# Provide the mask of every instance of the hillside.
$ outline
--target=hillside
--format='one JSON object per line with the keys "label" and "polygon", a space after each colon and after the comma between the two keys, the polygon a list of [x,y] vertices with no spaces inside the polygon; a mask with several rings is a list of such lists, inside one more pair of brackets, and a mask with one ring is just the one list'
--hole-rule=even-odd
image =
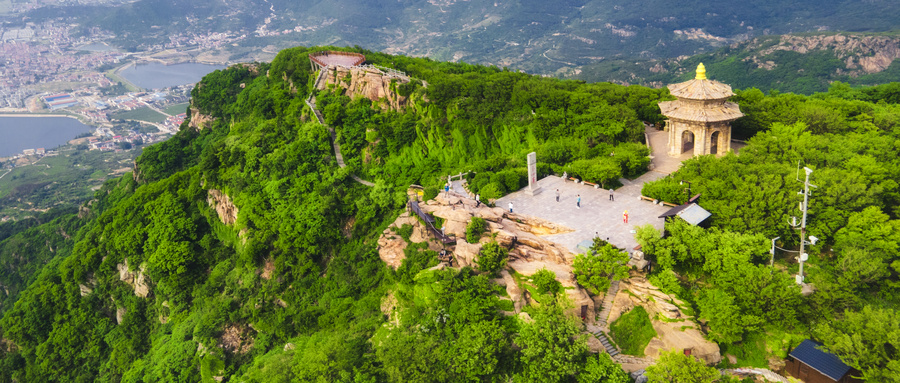
{"label": "hillside", "polygon": [[[541,74],[566,74],[581,66],[609,60],[665,59],[704,52],[759,36],[821,31],[883,32],[898,29],[895,15],[900,14],[900,5],[895,1],[877,0],[862,3],[850,0],[746,1],[729,0],[716,2],[644,0],[622,3],[610,0],[571,0],[551,2],[530,1],[456,0],[363,1],[359,0],[300,2],[277,0],[226,1],[140,0],[132,3],[115,6],[84,6],[66,2],[40,8],[28,14],[29,19],[54,19],[62,17],[88,28],[98,27],[115,35],[114,43],[124,48],[142,50],[169,42],[171,37],[183,35],[187,31],[202,36],[214,32],[246,37],[235,46],[222,47],[235,61],[257,56],[260,50],[282,49],[293,45],[356,45],[389,53],[428,57],[443,61],[460,61],[513,68]],[[10,19],[14,25],[22,20]]]}
{"label": "hillside", "polygon": [[740,89],[754,87],[765,91],[774,90],[807,94],[826,91],[832,82],[839,81],[853,85],[872,85],[895,81],[900,74],[900,36],[895,33],[879,34],[839,33],[813,33],[761,37],[727,46],[708,53],[670,59],[634,61],[607,61],[582,67],[580,73],[570,77],[590,81],[609,81],[644,85],[657,87],[686,80],[692,76],[693,70],[700,62],[704,63],[716,80],[724,82]]}
{"label": "hillside", "polygon": [[[679,172],[645,185],[644,195],[679,203],[686,193],[678,180],[690,180],[715,216],[707,229],[669,220],[665,239],[653,227],[634,227],[637,240],[655,265],[652,275],[629,269],[628,254],[596,237],[587,255],[555,252],[528,222],[499,208],[484,208],[470,217],[473,201],[437,196],[449,174],[462,173],[470,190],[488,202],[527,185],[525,154],[536,151],[538,176],[566,173],[583,180],[613,186],[649,171],[643,121],[662,123],[657,102],[671,98],[665,90],[546,78],[489,67],[391,55],[354,48],[297,47],[281,51],[271,63],[237,65],[207,75],[192,92],[190,119],[172,139],[145,148],[131,173],[107,182],[78,212],[58,211],[46,221],[0,225],[0,282],[11,285],[0,322],[0,382],[65,381],[178,382],[410,382],[502,381],[533,382],[627,382],[631,380],[586,330],[598,320],[596,310],[581,318],[569,297],[603,292],[618,278],[641,296],[618,294],[614,337],[623,351],[660,358],[645,372],[652,382],[676,380],[671,367],[680,366],[710,383],[732,379],[694,359],[662,350],[651,321],[704,338],[711,362],[722,359],[721,367],[762,365],[773,369],[800,340],[813,337],[875,381],[893,381],[900,315],[893,309],[900,278],[900,234],[897,151],[900,117],[896,84],[812,96],[743,91],[735,98],[747,115],[737,129],[757,134],[738,155],[688,159]],[[809,250],[808,276],[819,292],[805,297],[794,282],[797,264],[790,252],[779,253],[769,267],[769,237],[781,235],[780,247],[793,251],[800,240],[785,219],[797,209],[793,175],[798,157],[816,169],[817,193],[812,201],[811,230],[823,240]],[[378,78],[373,88],[360,85],[378,73],[327,75],[310,71],[310,52],[342,50],[365,54],[367,63],[404,72],[410,83]],[[457,247],[473,249],[460,264],[441,260],[440,247],[403,207],[412,194],[426,202],[436,226],[457,234]],[[516,273],[514,256],[542,257],[539,247],[572,271],[564,280],[547,268]],[[385,89],[407,99],[394,103],[364,91],[350,98],[348,89]],[[378,245],[395,243],[389,267]],[[627,337],[629,327],[642,330],[639,337]],[[714,350],[736,354],[734,363]],[[856,358],[862,348],[877,357]]]}

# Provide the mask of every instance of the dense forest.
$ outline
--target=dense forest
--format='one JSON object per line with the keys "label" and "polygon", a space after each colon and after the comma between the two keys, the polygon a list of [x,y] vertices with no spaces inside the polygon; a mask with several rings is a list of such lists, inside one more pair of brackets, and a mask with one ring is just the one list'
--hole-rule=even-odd
{"label": "dense forest", "polygon": [[[237,65],[205,76],[192,93],[192,107],[213,119],[200,130],[188,123],[170,140],[145,148],[132,173],[106,183],[78,212],[60,211],[37,222],[0,225],[1,282],[10,291],[0,305],[0,381],[236,382],[311,381],[342,382],[419,381],[627,382],[632,379],[605,354],[588,353],[581,319],[565,314],[570,305],[557,282],[534,276],[535,304],[525,308],[532,321],[504,315],[503,292],[491,279],[502,260],[474,268],[433,270],[438,255],[423,244],[409,244],[403,264],[394,271],[380,260],[374,242],[403,210],[408,185],[419,184],[432,196],[451,173],[468,172],[469,186],[487,201],[526,185],[525,154],[537,151],[541,175],[566,172],[607,186],[646,172],[649,161],[643,122],[662,124],[657,102],[671,98],[665,90],[549,79],[495,68],[389,55],[357,49],[372,63],[405,71],[414,81],[396,88],[411,101],[403,110],[344,94],[339,86],[316,92],[307,54],[334,46],[284,49],[272,63]],[[813,336],[873,381],[890,381],[900,374],[895,353],[900,340],[895,294],[900,271],[896,157],[900,110],[892,87],[855,89],[838,84],[829,93],[807,96],[741,90],[735,98],[747,115],[734,128],[753,138],[739,155],[694,158],[672,177],[647,185],[644,194],[682,203],[678,179],[691,180],[714,217],[709,229],[669,223],[665,238],[647,227],[636,233],[657,264],[650,281],[688,302],[708,326],[708,338],[741,355],[742,365],[755,365]],[[810,230],[824,240],[812,250],[809,277],[818,292],[803,297],[791,278],[796,265],[788,253],[778,253],[774,268],[767,267],[769,237],[782,236],[781,246],[792,250],[798,239],[783,218],[796,213],[794,171],[798,160],[815,169]],[[730,381],[713,368],[672,352],[646,371],[651,381],[664,382],[689,376],[697,382]],[[338,167],[327,128],[317,123],[304,101],[312,93],[338,138],[347,168]],[[234,222],[224,223],[212,205],[217,195],[225,195],[236,210]],[[615,263],[616,252],[598,243],[594,249]],[[587,279],[583,283],[601,291],[605,281]],[[354,181],[352,174],[375,183],[371,188]]]}

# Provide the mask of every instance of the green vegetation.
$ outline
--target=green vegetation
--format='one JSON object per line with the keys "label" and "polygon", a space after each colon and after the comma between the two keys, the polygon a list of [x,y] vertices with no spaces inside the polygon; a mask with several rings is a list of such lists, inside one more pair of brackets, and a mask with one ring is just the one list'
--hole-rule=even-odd
{"label": "green vegetation", "polygon": [[76,206],[94,196],[94,191],[102,185],[109,178],[122,175],[129,171],[135,157],[140,154],[140,150],[124,151],[120,153],[80,150],[63,147],[57,156],[44,157],[34,164],[15,168],[0,180],[0,216],[9,216],[16,219],[34,215],[40,211],[55,207]]}
{"label": "green vegetation", "polygon": [[644,350],[652,338],[656,336],[656,332],[653,328],[648,314],[642,306],[635,306],[634,308],[623,314],[615,321],[610,326],[610,334],[616,343],[624,354],[640,356],[644,356]]}
{"label": "green vegetation", "polygon": [[577,282],[586,288],[591,294],[598,295],[608,290],[612,279],[620,279],[627,278],[629,269],[627,265],[630,255],[595,237],[593,245],[588,253],[576,255],[572,266]]}
{"label": "green vegetation", "polygon": [[[23,268],[6,255],[4,266],[22,269],[13,280],[19,295],[3,302],[2,334],[17,347],[0,355],[3,381],[208,381],[218,376],[247,381],[289,381],[319,379],[334,381],[505,381],[516,376],[551,376],[568,382],[580,376],[621,376],[621,369],[598,359],[590,361],[583,340],[575,339],[581,323],[562,314],[565,303],[546,299],[528,324],[500,313],[511,305],[499,303],[503,290],[472,270],[428,270],[437,263],[437,253],[423,243],[410,243],[404,251],[406,258],[396,270],[387,269],[375,250],[377,238],[402,210],[407,186],[413,182],[435,191],[446,172],[464,167],[485,174],[516,174],[525,167],[520,157],[548,141],[551,128],[560,134],[579,131],[565,140],[583,151],[557,158],[541,167],[564,166],[570,159],[591,160],[643,136],[636,107],[642,99],[658,99],[658,91],[557,81],[464,64],[450,64],[366,52],[376,64],[392,64],[429,82],[429,89],[410,89],[411,104],[403,111],[385,110],[364,99],[353,99],[334,91],[320,92],[317,100],[338,132],[349,168],[339,169],[333,156],[328,130],[311,120],[304,101],[311,77],[306,48],[283,51],[274,62],[251,70],[241,65],[209,74],[194,91],[193,104],[215,119],[207,130],[183,129],[170,140],[145,148],[132,174],[103,184],[77,221],[73,211],[38,233],[18,225],[0,249],[23,248],[13,241],[33,240],[48,249]],[[506,248],[487,246],[478,268],[492,273],[504,267]],[[224,195],[240,214],[228,225],[210,205],[212,189]],[[531,109],[574,119],[570,124],[536,125]],[[536,284],[547,293],[561,291],[552,274]],[[352,180],[354,172],[376,181],[371,189]],[[409,239],[412,226],[397,228],[398,235]],[[593,120],[578,121],[579,113],[587,113]],[[548,338],[544,329],[551,329],[560,335]],[[618,124],[622,129],[604,130],[607,124]],[[658,119],[653,109],[639,112]]]}
{"label": "green vegetation", "polygon": [[125,120],[133,120],[144,121],[154,123],[160,123],[166,120],[166,116],[148,107],[144,107],[128,111],[123,111],[110,115],[110,119]]}
{"label": "green vegetation", "polygon": [[539,294],[546,294],[555,295],[559,293],[562,289],[560,282],[556,280],[556,274],[552,271],[545,268],[542,268],[535,273],[531,278],[533,284]]}
{"label": "green vegetation", "polygon": [[[614,59],[588,64],[574,77],[585,81],[620,81],[624,78],[629,78],[629,82],[643,84],[670,84],[689,80],[695,77],[695,68],[703,62],[711,79],[722,82],[739,89],[757,88],[767,92],[810,94],[827,91],[833,82],[845,82],[856,86],[885,84],[895,81],[900,73],[900,61],[893,61],[887,68],[877,67],[880,71],[872,73],[866,72],[877,68],[870,66],[864,70],[860,64],[878,55],[892,57],[891,49],[900,39],[896,33],[846,33],[821,32],[808,34],[793,34],[786,36],[764,36],[685,58],[657,60],[644,60]],[[833,41],[835,35],[841,37]]]}
{"label": "green vegetation", "polygon": [[[896,97],[897,83],[858,90],[837,82],[827,92],[808,96],[774,93],[767,96],[755,89],[743,91],[735,97],[748,116],[735,122],[735,128],[754,135],[738,156],[730,154],[718,158],[707,156],[689,160],[672,176],[644,185],[644,195],[683,203],[680,180],[691,181],[693,192],[702,194],[701,205],[712,213],[708,229],[691,226],[676,218],[666,223],[666,238],[645,228],[638,231],[638,241],[659,266],[651,280],[690,303],[709,327],[708,337],[722,345],[722,349],[741,353],[743,365],[760,365],[770,356],[782,357],[807,336],[824,342],[827,348],[851,364],[856,363],[864,375],[881,379],[892,374],[890,364],[873,356],[869,363],[855,357],[868,347],[858,341],[851,347],[846,339],[879,333],[882,344],[871,349],[882,355],[893,346],[882,346],[888,335],[875,328],[887,328],[897,320],[894,297],[900,284],[900,226],[898,204],[900,177],[896,146],[900,113]],[[805,264],[805,278],[817,290],[809,296],[800,295],[794,276],[798,271],[795,253],[776,251],[774,266],[769,266],[771,238],[781,237],[777,246],[796,251],[799,240],[798,232],[790,226],[791,216],[800,216],[797,191],[803,186],[797,180],[798,164],[814,170],[810,181],[818,186],[810,198],[808,230],[821,241],[807,248],[811,260]],[[874,327],[864,328],[863,320]]]}
{"label": "green vegetation", "polygon": [[466,228],[466,241],[470,243],[478,243],[484,232],[487,226],[486,222],[483,218],[479,217],[472,217],[472,218]]}
{"label": "green vegetation", "polygon": [[476,261],[479,270],[493,276],[499,276],[499,271],[506,266],[508,259],[508,250],[500,245],[495,241],[484,243]]}
{"label": "green vegetation", "polygon": [[[501,246],[489,244],[478,269],[437,269],[437,253],[425,243],[409,243],[396,271],[380,260],[376,241],[403,210],[409,184],[422,185],[432,196],[449,175],[468,170],[473,191],[499,196],[522,185],[525,153],[537,150],[541,174],[566,171],[603,181],[607,171],[633,177],[646,169],[642,120],[661,122],[655,102],[666,97],[665,91],[541,78],[499,69],[364,52],[372,63],[394,67],[430,84],[410,87],[409,105],[400,111],[332,89],[316,92],[317,103],[336,132],[348,167],[337,166],[327,128],[317,124],[303,101],[311,91],[308,53],[333,46],[283,50],[270,65],[237,66],[209,74],[193,91],[193,105],[215,119],[204,130],[184,129],[167,141],[145,148],[132,173],[104,183],[78,213],[68,209],[51,218],[0,226],[0,273],[19,295],[3,300],[2,338],[15,348],[0,348],[0,380],[5,381],[273,381],[552,381],[628,380],[609,360],[589,355],[579,319],[566,314],[573,309],[553,271],[542,269],[529,279],[513,274],[538,304],[525,307],[532,320],[501,314],[511,306],[489,274],[501,269],[506,256]],[[703,196],[701,203],[714,214],[707,229],[669,221],[665,238],[643,227],[637,234],[645,252],[657,265],[651,279],[685,300],[685,310],[708,320],[710,338],[729,345],[765,333],[766,350],[779,354],[801,336],[813,335],[870,376],[891,376],[890,350],[862,337],[860,314],[889,336],[897,315],[891,306],[898,286],[898,240],[897,105],[860,98],[871,93],[891,95],[889,88],[859,90],[836,87],[834,92],[808,97],[744,91],[737,98],[750,114],[742,130],[757,133],[739,155],[689,159],[675,175],[647,185],[644,193],[657,197],[673,193],[675,180],[688,179]],[[818,187],[811,202],[810,232],[823,239],[809,250],[808,276],[818,292],[805,298],[793,281],[791,255],[777,254],[775,267],[768,267],[769,238],[782,235],[781,247],[796,247],[798,238],[785,219],[796,212],[796,160],[811,168]],[[614,324],[614,340],[639,352],[651,336],[647,313],[637,308]],[[614,249],[598,244],[607,265],[584,264],[585,283],[603,287],[589,277],[621,273],[622,259]],[[669,354],[653,376],[708,375],[693,362]],[[845,340],[866,339],[861,345],[880,358],[853,361]],[[353,181],[353,173],[375,182],[372,188]],[[411,225],[390,233],[410,240]],[[870,259],[884,272],[874,273],[861,259]]]}
{"label": "green vegetation", "polygon": [[173,115],[173,116],[178,114],[185,113],[186,113],[187,109],[190,104],[191,103],[178,103],[180,104],[175,104],[168,106],[163,110],[165,114]]}
{"label": "green vegetation", "polygon": [[645,376],[648,378],[648,383],[702,383],[725,382],[732,380],[722,375],[713,367],[708,367],[703,363],[693,357],[685,355],[677,350],[672,351],[661,353],[660,357],[657,363],[647,368]]}

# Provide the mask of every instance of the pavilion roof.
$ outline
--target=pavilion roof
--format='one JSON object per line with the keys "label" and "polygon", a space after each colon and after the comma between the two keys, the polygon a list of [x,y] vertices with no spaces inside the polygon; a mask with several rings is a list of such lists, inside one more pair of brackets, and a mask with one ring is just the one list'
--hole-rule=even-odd
{"label": "pavilion roof", "polygon": [[687,102],[680,100],[670,101],[659,102],[659,106],[662,114],[672,119],[702,122],[718,122],[731,121],[744,116],[736,103],[728,102],[724,102],[720,104],[703,104]]}
{"label": "pavilion roof", "polygon": [[676,97],[681,99],[702,100],[723,100],[734,95],[732,89],[729,85],[716,81],[705,79],[695,79],[697,78],[685,82],[667,85],[671,94]]}

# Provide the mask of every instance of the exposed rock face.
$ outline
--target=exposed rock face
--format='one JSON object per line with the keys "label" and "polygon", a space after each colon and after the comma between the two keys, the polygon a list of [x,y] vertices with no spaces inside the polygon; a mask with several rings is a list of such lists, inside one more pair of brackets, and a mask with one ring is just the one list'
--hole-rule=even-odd
{"label": "exposed rock face", "polygon": [[[448,248],[453,256],[454,266],[462,267],[469,266],[476,267],[476,262],[483,243],[490,241],[490,235],[485,234],[478,243],[468,243],[465,238],[465,229],[472,217],[478,216],[488,221],[490,233],[497,233],[497,242],[510,250],[508,266],[520,274],[529,276],[544,268],[553,271],[562,285],[566,288],[565,292],[574,303],[573,313],[580,314],[582,305],[588,306],[589,313],[594,311],[594,303],[587,293],[577,285],[571,266],[574,255],[562,246],[543,239],[540,235],[568,232],[572,230],[550,222],[508,212],[501,208],[492,208],[482,204],[478,207],[473,200],[443,194],[420,206],[423,211],[444,219],[444,227],[446,234],[457,237],[456,245]],[[403,258],[402,250],[407,244],[395,233],[388,228],[379,240],[379,255],[391,267],[398,267]],[[527,298],[523,290],[510,275],[508,271],[502,271],[503,282],[518,314],[525,305]],[[403,223],[412,222],[415,229],[410,241],[421,242],[431,237],[416,219],[403,214],[392,226],[400,227]],[[587,321],[594,321],[593,315],[589,315]]]}
{"label": "exposed rock face", "polygon": [[232,324],[224,329],[222,336],[219,339],[220,346],[225,350],[238,354],[247,354],[253,346],[255,340],[251,333],[254,332],[251,328],[239,327],[238,325]]}
{"label": "exposed rock face", "polygon": [[144,298],[149,295],[149,286],[146,279],[145,274],[146,265],[142,264],[139,270],[135,274],[129,270],[128,260],[126,258],[124,262],[125,263],[116,265],[119,272],[120,280],[132,286],[134,289],[136,296]]}
{"label": "exposed rock face", "polygon": [[234,205],[229,196],[216,189],[210,189],[208,192],[208,198],[207,200],[209,204],[217,213],[221,221],[227,225],[233,225],[237,220],[239,211],[237,207]]}
{"label": "exposed rock face", "polygon": [[395,230],[400,228],[407,223],[413,227],[413,232],[409,240],[414,243],[427,241],[427,233],[423,233],[423,229],[417,220],[409,215],[408,213],[404,213],[384,231],[378,242],[378,249],[380,258],[389,266],[395,269],[400,266],[405,257],[404,251],[408,244]]}
{"label": "exposed rock face", "polygon": [[211,125],[209,124],[216,119],[211,116],[202,114],[198,108],[193,108],[193,106],[190,110],[190,121],[188,125],[190,127],[199,130],[201,130]]}
{"label": "exposed rock face", "polygon": [[760,56],[751,58],[760,68],[771,69],[775,67],[775,63],[762,58],[776,51],[791,51],[805,54],[811,51],[824,50],[833,50],[837,58],[845,62],[847,69],[851,70],[850,75],[855,75],[877,73],[887,69],[894,60],[900,58],[900,39],[888,36],[876,36],[836,34],[832,35],[818,35],[806,36],[782,35],[779,43],[775,45],[760,51]]}
{"label": "exposed rock face", "polygon": [[317,83],[318,90],[326,89],[330,85],[336,85],[346,90],[347,96],[362,96],[376,102],[383,100],[386,101],[384,107],[396,110],[404,108],[408,102],[408,97],[400,96],[396,91],[395,86],[404,83],[408,83],[410,79],[391,76],[387,76],[377,68],[361,67],[329,67],[326,73],[324,83]]}
{"label": "exposed rock face", "polygon": [[691,317],[683,313],[679,307],[686,304],[675,297],[667,295],[651,284],[646,279],[639,275],[635,275],[630,278],[621,282],[620,289],[615,298],[609,317],[609,323],[613,322],[630,309],[638,305],[644,307],[650,316],[652,325],[658,336],[652,340],[644,350],[646,356],[656,360],[662,351],[691,349],[693,355],[710,364],[718,363],[721,359],[718,345],[705,339],[698,326]]}
{"label": "exposed rock face", "polygon": [[116,322],[117,324],[121,324],[124,318],[124,316],[127,312],[127,309],[124,307],[118,307],[116,311]]}

